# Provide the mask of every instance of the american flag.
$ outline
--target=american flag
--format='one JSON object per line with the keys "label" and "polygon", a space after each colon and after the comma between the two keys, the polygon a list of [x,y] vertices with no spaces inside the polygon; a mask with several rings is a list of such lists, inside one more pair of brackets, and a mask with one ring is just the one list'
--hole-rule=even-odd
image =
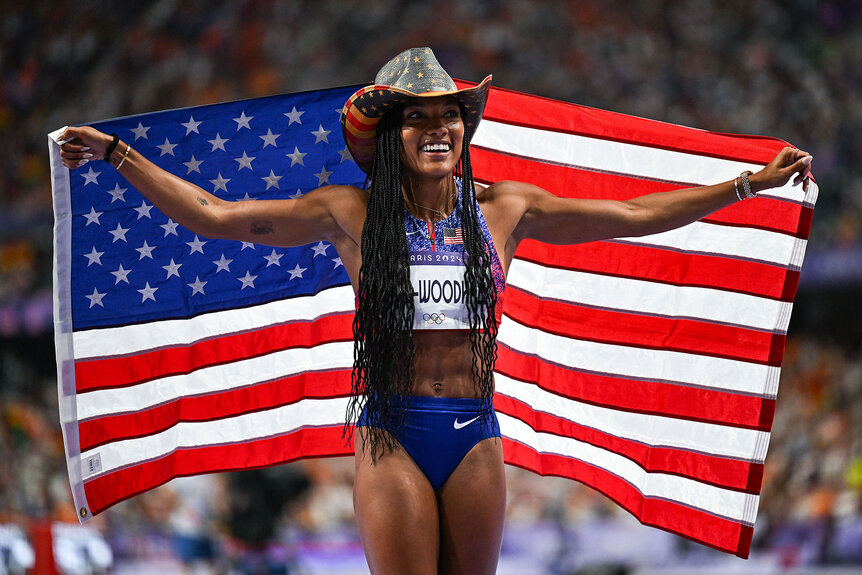
{"label": "american flag", "polygon": [[[644,522],[743,557],[749,553],[787,328],[817,193],[813,184],[806,193],[790,186],[766,192],[681,229],[652,236],[566,247],[523,242],[509,271],[499,343],[495,398],[507,462],[542,474],[568,477],[597,488]],[[289,250],[199,237],[170,221],[102,161],[71,172],[60,165],[57,145],[50,139],[56,222],[55,312],[61,415],[73,494],[83,521],[126,498],[183,475],[270,465],[307,457],[349,455],[341,430],[350,384],[353,295],[337,253],[324,241]],[[484,183],[510,178],[534,183],[562,196],[624,199],[656,191],[729,180],[745,169],[759,170],[784,144],[776,139],[716,134],[495,89],[473,142],[474,174]],[[118,135],[161,166],[226,199],[290,198],[327,183],[362,185],[364,178],[345,150],[337,113],[355,86],[129,117],[93,125]]]}
{"label": "american flag", "polygon": [[443,227],[444,239],[444,245],[455,245],[463,243],[462,229],[459,227],[453,228]]}

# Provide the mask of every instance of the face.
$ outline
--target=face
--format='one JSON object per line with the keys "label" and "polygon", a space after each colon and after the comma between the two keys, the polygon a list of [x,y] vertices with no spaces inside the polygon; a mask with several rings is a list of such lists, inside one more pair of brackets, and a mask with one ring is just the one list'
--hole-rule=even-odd
{"label": "face", "polygon": [[422,178],[441,178],[452,174],[460,158],[463,143],[464,127],[458,102],[454,97],[417,98],[406,103],[403,110],[401,134],[402,140],[402,160],[405,169]]}

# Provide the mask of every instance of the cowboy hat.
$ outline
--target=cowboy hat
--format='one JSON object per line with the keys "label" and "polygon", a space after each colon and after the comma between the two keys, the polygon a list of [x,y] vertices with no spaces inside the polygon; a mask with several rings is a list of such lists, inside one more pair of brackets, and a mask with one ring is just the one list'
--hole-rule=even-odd
{"label": "cowboy hat", "polygon": [[430,48],[410,48],[399,54],[380,69],[376,76],[374,84],[361,88],[348,99],[341,113],[342,128],[347,146],[358,166],[368,174],[371,170],[376,139],[376,127],[381,117],[396,105],[413,98],[453,96],[463,104],[464,116],[465,138],[468,143],[474,133],[482,116],[490,86],[491,76],[487,76],[480,84],[474,87],[458,90],[453,80],[438,62]]}

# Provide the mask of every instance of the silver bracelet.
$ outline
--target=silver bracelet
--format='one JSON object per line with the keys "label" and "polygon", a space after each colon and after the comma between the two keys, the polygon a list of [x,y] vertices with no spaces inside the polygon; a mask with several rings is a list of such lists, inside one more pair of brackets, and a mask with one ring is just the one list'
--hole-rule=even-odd
{"label": "silver bracelet", "polygon": [[734,178],[733,183],[735,192],[737,197],[740,202],[744,199],[740,194],[737,183],[737,178]]}
{"label": "silver bracelet", "polygon": [[126,159],[129,154],[131,148],[130,144],[127,143],[127,149],[124,154],[121,160],[118,164],[115,169],[119,170],[121,166],[122,166]]}
{"label": "silver bracelet", "polygon": [[757,194],[753,192],[749,181],[749,175],[753,173],[750,171],[745,171],[741,173],[739,177],[742,183],[744,193],[747,198],[755,198]]}

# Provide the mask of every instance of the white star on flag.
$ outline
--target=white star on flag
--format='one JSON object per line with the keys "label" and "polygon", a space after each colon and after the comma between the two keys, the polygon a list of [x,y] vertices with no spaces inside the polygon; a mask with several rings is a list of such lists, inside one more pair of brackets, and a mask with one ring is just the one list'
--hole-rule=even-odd
{"label": "white star on flag", "polygon": [[266,259],[267,263],[266,267],[273,265],[280,267],[280,258],[285,254],[277,254],[274,248],[269,256],[264,255],[264,259]]}
{"label": "white star on flag", "polygon": [[314,252],[313,258],[315,258],[319,255],[325,255],[329,245],[321,241],[316,245],[311,247]]}
{"label": "white star on flag", "polygon": [[203,161],[201,160],[196,160],[194,155],[192,155],[190,161],[182,163],[187,167],[187,176],[193,172],[201,173],[199,168]]}
{"label": "white star on flag", "polygon": [[339,151],[338,153],[341,157],[340,163],[346,160],[351,161],[353,161],[353,158],[350,152],[346,146],[345,148]]}
{"label": "white star on flag", "polygon": [[271,168],[269,176],[263,177],[261,178],[267,183],[266,190],[268,190],[272,187],[276,187],[275,188],[280,190],[278,182],[284,176],[276,176]]}
{"label": "white star on flag", "polygon": [[245,276],[240,278],[237,278],[242,284],[241,290],[249,287],[253,289],[255,288],[254,283],[255,279],[259,276],[252,276],[248,270]]}
{"label": "white star on flag", "polygon": [[178,271],[182,264],[175,263],[172,257],[169,265],[160,266],[167,271],[167,275],[165,279],[167,279],[174,275],[180,278]]}
{"label": "white star on flag", "polygon": [[209,282],[205,281],[201,281],[197,275],[194,282],[186,285],[192,288],[192,297],[196,294],[206,295],[204,290],[204,286]]}
{"label": "white star on flag", "polygon": [[165,142],[163,144],[156,146],[161,152],[160,156],[168,155],[175,156],[173,149],[179,144],[173,144],[167,139],[169,138],[165,138]]}
{"label": "white star on flag", "polygon": [[300,189],[297,189],[296,193],[293,194],[288,197],[291,199],[297,199],[301,197],[303,195]]}
{"label": "white star on flag", "polygon": [[172,220],[170,218],[167,223],[159,225],[164,229],[164,237],[167,237],[169,235],[173,235],[178,236],[177,230],[178,224]]}
{"label": "white star on flag", "polygon": [[92,250],[89,254],[83,254],[88,260],[87,268],[94,263],[101,265],[100,257],[106,252],[98,252],[93,245]]}
{"label": "white star on flag", "polygon": [[145,289],[135,290],[142,294],[142,298],[141,303],[149,299],[155,302],[156,299],[153,294],[160,288],[156,287],[150,287],[148,281],[145,285]]}
{"label": "white star on flag", "polygon": [[325,166],[323,166],[320,172],[314,174],[318,179],[318,186],[322,186],[324,183],[329,184],[329,176],[334,172],[330,171],[327,171]]}
{"label": "white star on flag", "polygon": [[330,130],[326,130],[325,131],[321,123],[317,131],[310,132],[316,137],[315,144],[322,142],[328,143],[328,136],[331,132]]}
{"label": "white star on flag", "polygon": [[84,226],[88,226],[92,223],[97,223],[95,224],[100,225],[99,217],[105,212],[96,212],[93,206],[91,210],[88,214],[84,214],[83,217],[86,218],[87,222]]}
{"label": "white star on flag", "polygon": [[251,164],[252,161],[256,159],[256,157],[249,157],[245,151],[244,151],[241,158],[235,158],[234,160],[239,163],[238,171],[242,170],[243,168],[247,168],[252,171],[253,171]]}
{"label": "white star on flag", "polygon": [[191,115],[189,121],[185,123],[180,124],[186,128],[186,136],[193,132],[199,134],[198,128],[203,122],[193,120],[195,119]]}
{"label": "white star on flag", "polygon": [[288,126],[292,125],[295,122],[299,124],[302,124],[300,117],[306,112],[302,111],[297,111],[296,107],[294,106],[291,112],[285,113],[283,114],[289,118],[289,122]]}
{"label": "white star on flag", "polygon": [[106,192],[112,196],[111,204],[118,200],[125,202],[124,195],[128,188],[121,188],[118,183],[116,183],[114,189]]}
{"label": "white star on flag", "polygon": [[216,265],[217,267],[216,273],[223,270],[228,272],[230,271],[229,266],[233,259],[226,259],[224,254],[224,252],[219,260],[214,260],[212,263]]}
{"label": "white star on flag", "polygon": [[203,246],[208,242],[199,240],[198,235],[195,235],[194,241],[185,243],[191,248],[189,256],[190,255],[196,252],[203,254]]}
{"label": "white star on flag", "polygon": [[129,230],[129,228],[123,228],[118,222],[117,228],[109,232],[113,237],[112,244],[119,240],[126,241],[125,235]]}
{"label": "white star on flag", "polygon": [[307,155],[307,153],[303,153],[298,150],[298,147],[295,146],[294,153],[286,154],[286,158],[287,157],[291,158],[291,167],[296,164],[299,164],[304,166],[304,162],[303,158]]}
{"label": "white star on flag", "polygon": [[131,270],[125,270],[121,263],[117,270],[109,273],[115,276],[115,284],[116,286],[121,280],[128,284],[129,283],[128,279],[128,275]]}
{"label": "white star on flag", "polygon": [[85,296],[90,302],[89,308],[91,308],[95,305],[98,305],[104,308],[104,303],[103,305],[102,300],[106,293],[101,293],[94,287],[93,293]]}
{"label": "white star on flag", "polygon": [[338,257],[331,260],[334,262],[334,267],[333,269],[340,267],[338,266],[343,266],[342,258]]}
{"label": "white star on flag", "polygon": [[217,149],[221,149],[222,151],[226,151],[224,145],[229,139],[222,138],[218,132],[214,139],[208,141],[212,146],[211,152],[213,152]]}
{"label": "white star on flag", "polygon": [[273,134],[271,130],[272,129],[268,129],[267,134],[263,136],[259,136],[264,142],[263,149],[270,145],[277,147],[276,140],[281,134]]}
{"label": "white star on flag", "polygon": [[150,212],[153,208],[153,205],[146,204],[146,202],[142,202],[141,206],[132,209],[138,213],[137,219],[141,219],[142,217],[151,218]]}
{"label": "white star on flag", "polygon": [[251,129],[249,124],[250,120],[254,118],[254,116],[246,116],[244,110],[240,117],[234,118],[233,117],[233,121],[237,122],[237,131],[242,128],[246,128]]}
{"label": "white star on flag", "polygon": [[143,244],[140,248],[135,248],[135,250],[139,252],[140,256],[139,255],[139,260],[146,258],[153,259],[152,252],[157,246],[149,246],[146,239]]}
{"label": "white star on flag", "polygon": [[149,126],[145,127],[139,121],[137,128],[131,129],[135,136],[134,140],[136,141],[141,138],[148,139],[147,131],[151,128]]}
{"label": "white star on flag", "polygon": [[298,263],[295,268],[292,270],[288,270],[289,275],[290,273],[290,278],[288,279],[302,278],[302,274],[308,268],[301,268]]}
{"label": "white star on flag", "polygon": [[223,178],[219,171],[217,179],[208,180],[215,186],[213,192],[217,192],[221,189],[227,192],[226,184],[232,179],[228,178]]}
{"label": "white star on flag", "polygon": [[255,244],[251,242],[243,241],[241,242],[242,246],[240,251],[242,251],[246,249],[252,249],[252,251],[255,247]]}
{"label": "white star on flag", "polygon": [[97,179],[101,172],[95,172],[91,165],[87,173],[81,175],[86,181],[85,186],[91,183],[98,185]]}

